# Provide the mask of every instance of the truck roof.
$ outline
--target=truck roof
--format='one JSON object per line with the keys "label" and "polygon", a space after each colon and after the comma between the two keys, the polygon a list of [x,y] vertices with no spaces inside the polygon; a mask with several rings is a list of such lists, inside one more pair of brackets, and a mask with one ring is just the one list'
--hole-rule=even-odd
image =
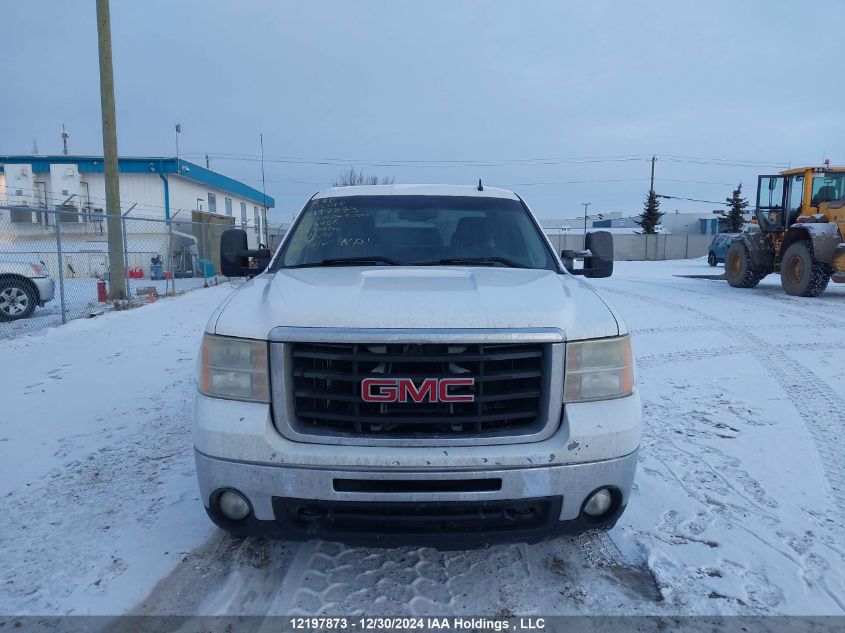
{"label": "truck roof", "polygon": [[505,198],[515,200],[520,199],[513,192],[504,189],[485,186],[480,192],[476,186],[433,184],[391,184],[389,185],[375,185],[332,187],[315,195],[314,199],[337,197],[360,196],[405,195],[428,196],[449,196]]}
{"label": "truck roof", "polygon": [[808,170],[832,172],[841,172],[845,171],[845,166],[807,166],[805,167],[799,167],[781,171],[780,174],[785,175],[801,174]]}

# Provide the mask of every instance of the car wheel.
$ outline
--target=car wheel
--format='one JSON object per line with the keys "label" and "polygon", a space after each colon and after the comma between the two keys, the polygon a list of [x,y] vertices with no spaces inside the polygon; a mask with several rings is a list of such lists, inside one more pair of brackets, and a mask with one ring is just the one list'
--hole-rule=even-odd
{"label": "car wheel", "polygon": [[786,250],[783,256],[781,266],[781,280],[784,290],[789,294],[794,296],[815,297],[821,294],[826,288],[830,280],[832,269],[829,265],[814,259],[811,242],[807,240],[801,240],[790,245]]}
{"label": "car wheel", "polygon": [[37,304],[37,293],[30,283],[23,280],[13,279],[0,280],[0,321],[10,321],[28,317],[33,313]]}
{"label": "car wheel", "polygon": [[708,263],[711,267],[715,267],[717,265],[717,261],[716,256],[714,252],[710,251],[708,255],[707,261]]}
{"label": "car wheel", "polygon": [[759,282],[766,274],[759,271],[754,268],[749,252],[743,243],[739,242],[734,242],[728,249],[725,259],[725,274],[728,281],[731,286],[739,288],[752,288],[757,286]]}

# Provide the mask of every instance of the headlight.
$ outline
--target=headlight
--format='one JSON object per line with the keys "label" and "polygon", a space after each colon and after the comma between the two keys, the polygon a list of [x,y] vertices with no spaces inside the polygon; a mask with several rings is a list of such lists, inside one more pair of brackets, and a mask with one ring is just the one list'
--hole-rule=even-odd
{"label": "headlight", "polygon": [[629,336],[572,342],[566,344],[566,367],[564,393],[564,402],[577,402],[624,397],[631,394],[633,390],[633,364],[630,340]]}
{"label": "headlight", "polygon": [[207,396],[259,402],[269,402],[269,390],[267,342],[217,336],[205,334],[203,338],[200,362],[199,391]]}

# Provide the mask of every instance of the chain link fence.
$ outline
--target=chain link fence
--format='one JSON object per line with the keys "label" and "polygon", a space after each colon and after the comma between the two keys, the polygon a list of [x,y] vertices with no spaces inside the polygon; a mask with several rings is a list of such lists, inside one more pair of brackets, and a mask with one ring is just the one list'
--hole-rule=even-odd
{"label": "chain link fence", "polygon": [[[98,315],[106,311],[131,307],[221,282],[219,252],[221,232],[235,226],[235,218],[192,211],[178,212],[169,220],[132,214],[132,207],[121,216],[125,279],[112,279],[109,270],[108,241],[108,223],[104,212],[65,205],[57,208],[0,207],[0,338],[32,332],[79,318]],[[111,284],[122,284],[127,300],[118,302],[107,300]]]}

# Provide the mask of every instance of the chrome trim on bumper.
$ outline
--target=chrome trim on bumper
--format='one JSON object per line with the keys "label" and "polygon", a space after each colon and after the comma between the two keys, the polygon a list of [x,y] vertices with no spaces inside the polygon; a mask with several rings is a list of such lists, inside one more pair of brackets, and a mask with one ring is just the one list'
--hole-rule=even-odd
{"label": "chrome trim on bumper", "polygon": [[[540,328],[521,330],[488,330],[466,329],[448,330],[386,329],[293,328],[277,327],[271,331],[270,339],[271,405],[274,425],[282,436],[295,442],[364,446],[479,446],[537,442],[549,438],[558,428],[562,420],[564,375],[565,339],[563,331],[555,328]],[[289,342],[397,343],[545,343],[542,396],[540,403],[540,414],[533,426],[511,434],[506,433],[432,437],[416,439],[365,436],[339,435],[326,431],[303,431],[296,420],[292,385],[290,379],[291,354]]]}
{"label": "chrome trim on bumper", "polygon": [[[622,492],[624,505],[628,501],[637,463],[637,451],[625,456],[597,462],[541,467],[483,470],[410,471],[404,470],[339,470],[281,466],[230,461],[211,457],[196,451],[196,462],[201,498],[207,508],[213,491],[223,488],[233,488],[247,496],[258,520],[273,520],[272,497],[289,497],[318,500],[367,502],[384,501],[402,502],[512,500],[536,497],[563,496],[560,521],[578,518],[584,499],[599,487],[614,486]],[[478,492],[368,493],[334,491],[333,479],[452,480],[483,478],[500,478],[502,482],[501,490]]]}

